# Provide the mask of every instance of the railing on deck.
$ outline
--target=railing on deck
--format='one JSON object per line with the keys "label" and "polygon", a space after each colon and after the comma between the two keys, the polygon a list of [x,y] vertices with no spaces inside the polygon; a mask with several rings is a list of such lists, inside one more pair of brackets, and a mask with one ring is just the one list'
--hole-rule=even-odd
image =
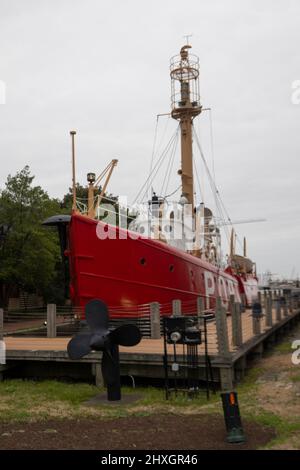
{"label": "railing on deck", "polygon": [[[262,334],[292,315],[295,311],[300,309],[300,293],[283,295],[282,291],[277,290],[273,291],[260,292],[258,299],[262,306],[262,316],[254,316],[251,309],[246,309],[231,296],[226,309],[221,298],[216,298],[214,312],[205,309],[206,300],[203,296],[191,301],[181,301],[175,299],[172,303],[162,304],[155,302],[139,305],[135,307],[110,307],[110,327],[115,327],[125,322],[135,324],[139,327],[144,338],[158,339],[162,338],[162,317],[173,315],[198,315],[200,328],[203,326],[203,314],[212,313],[211,317],[207,324],[207,331],[208,353],[213,356],[228,358],[249,341]],[[0,336],[16,336],[69,337],[86,327],[82,308],[67,306],[59,306],[52,304],[43,307],[28,307],[23,310],[14,310],[4,311],[0,308]],[[204,346],[201,346],[199,349],[200,355]]]}

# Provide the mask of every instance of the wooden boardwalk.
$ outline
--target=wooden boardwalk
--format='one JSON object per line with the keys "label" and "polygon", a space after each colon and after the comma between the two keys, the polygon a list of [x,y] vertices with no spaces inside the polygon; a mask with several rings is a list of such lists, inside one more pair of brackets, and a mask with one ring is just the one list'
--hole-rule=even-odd
{"label": "wooden boardwalk", "polygon": [[[223,389],[232,388],[232,384],[243,377],[247,364],[247,360],[253,355],[262,353],[265,347],[275,342],[295,323],[300,320],[300,307],[299,300],[296,302],[288,304],[278,310],[278,304],[268,310],[267,303],[262,317],[254,324],[252,313],[249,309],[242,313],[238,312],[236,316],[226,315],[224,309],[219,312],[222,318],[216,316],[216,320],[207,323],[208,352],[211,360],[215,381],[221,382]],[[100,365],[101,353],[94,351],[79,361],[70,361],[67,352],[67,345],[70,338],[64,337],[47,338],[43,337],[19,337],[5,336],[6,356],[7,364],[0,367],[0,374],[6,369],[11,367],[20,366],[26,362],[31,364],[39,362],[39,364],[63,362],[75,367],[91,364],[93,373],[100,381]],[[121,374],[149,378],[164,378],[163,360],[164,348],[163,339],[155,339],[143,338],[139,344],[130,348],[120,347]],[[199,367],[204,377],[205,366],[204,343],[198,348],[199,360]],[[238,315],[239,320],[240,336],[239,344],[236,346],[236,319]],[[169,345],[168,350],[169,354],[173,354],[173,346]],[[182,346],[178,346],[178,355],[180,356]]]}
{"label": "wooden boardwalk", "polygon": [[[242,322],[243,342],[240,347],[233,347],[232,342],[231,316],[227,316],[227,322],[229,345],[228,354],[223,355],[218,343],[215,320],[208,325],[209,353],[213,369],[214,379],[222,384],[223,388],[230,388],[230,383],[240,380],[244,374],[248,358],[254,354],[261,354],[267,343],[272,343],[296,322],[300,320],[300,310],[298,309],[276,322],[276,312],[273,310],[273,326],[267,328],[265,316],[262,320],[261,333],[257,335],[253,334],[252,316],[250,311],[242,312]],[[3,370],[27,362],[32,363],[37,361],[41,364],[62,362],[72,364],[76,367],[79,363],[87,365],[92,364],[92,373],[99,379],[100,370],[96,369],[100,365],[101,353],[93,352],[80,361],[71,361],[68,356],[66,348],[70,338],[40,338],[18,337],[5,337],[7,366],[0,366]],[[121,373],[127,375],[152,378],[163,378],[164,374],[163,365],[163,339],[149,339],[145,338],[136,346],[130,348],[120,347]],[[203,344],[199,349],[199,365],[204,376],[205,357]],[[172,354],[173,349],[170,345],[168,352]]]}
{"label": "wooden boardwalk", "polygon": [[[48,351],[66,351],[70,338],[66,337],[47,338],[43,337],[20,337],[6,336],[4,339],[6,346],[7,352],[14,351]],[[163,355],[163,339],[152,339],[144,338],[138,345],[130,348],[120,347],[120,352],[130,354],[154,354]],[[218,354],[218,347],[216,326],[216,322],[212,321],[207,324],[208,340],[208,350],[210,355],[214,356]],[[244,343],[254,338],[252,323],[252,312],[249,310],[242,314],[242,334]],[[234,353],[238,349],[232,345],[232,320],[230,315],[227,315],[227,322],[230,352]],[[273,329],[266,325],[266,317],[263,317],[261,323],[262,332],[266,332]],[[204,343],[199,348],[199,355],[204,355]],[[272,313],[274,326],[276,323],[276,313],[274,308]],[[169,352],[172,353],[172,348],[170,345]]]}
{"label": "wooden boardwalk", "polygon": [[[9,357],[11,352],[16,351],[55,351],[66,352],[68,343],[71,338],[61,337],[63,338],[51,338],[17,337],[5,337],[6,350]],[[139,354],[154,354],[163,355],[163,341],[161,340],[143,339],[139,344],[133,347],[127,348],[120,346],[120,353]]]}

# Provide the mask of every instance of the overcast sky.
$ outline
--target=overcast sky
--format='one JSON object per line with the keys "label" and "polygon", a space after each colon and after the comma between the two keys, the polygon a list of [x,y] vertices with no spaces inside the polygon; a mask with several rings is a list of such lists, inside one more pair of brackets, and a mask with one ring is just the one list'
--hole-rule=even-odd
{"label": "overcast sky", "polygon": [[[61,197],[70,185],[71,178],[69,129],[77,129],[77,175],[81,183],[85,181],[87,171],[100,172],[112,158],[118,157],[119,163],[108,188],[115,194],[127,195],[131,201],[148,174],[153,144],[156,114],[170,112],[169,58],[181,49],[184,34],[193,34],[191,41],[193,52],[199,56],[201,69],[201,98],[203,106],[212,108],[214,149],[216,181],[232,219],[266,218],[268,222],[236,226],[239,234],[248,238],[249,254],[256,261],[260,272],[267,270],[283,275],[300,274],[300,105],[291,104],[292,82],[300,79],[300,0],[165,0],[161,1],[119,0],[0,0],[0,78],[6,85],[6,103],[0,106],[0,188],[4,185],[8,173],[13,174],[28,163],[38,183],[52,196]],[[212,165],[209,118],[204,112],[198,119],[197,126],[209,165]],[[162,118],[158,130],[158,138],[163,138],[167,118]],[[165,136],[174,131],[177,124],[170,119]],[[176,166],[169,189],[177,188]],[[202,183],[206,178],[199,163]]]}

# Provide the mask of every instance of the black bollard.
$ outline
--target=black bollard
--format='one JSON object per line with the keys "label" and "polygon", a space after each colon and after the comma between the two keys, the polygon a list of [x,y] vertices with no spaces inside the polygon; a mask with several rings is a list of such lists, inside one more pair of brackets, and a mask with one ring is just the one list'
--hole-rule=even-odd
{"label": "black bollard", "polygon": [[230,443],[242,443],[246,441],[242,426],[237,397],[237,392],[222,392],[221,395],[222,399],[225,422],[227,432],[227,436],[226,440]]}
{"label": "black bollard", "polygon": [[255,301],[252,306],[252,316],[255,318],[259,318],[263,317],[262,308],[261,303],[257,301]]}

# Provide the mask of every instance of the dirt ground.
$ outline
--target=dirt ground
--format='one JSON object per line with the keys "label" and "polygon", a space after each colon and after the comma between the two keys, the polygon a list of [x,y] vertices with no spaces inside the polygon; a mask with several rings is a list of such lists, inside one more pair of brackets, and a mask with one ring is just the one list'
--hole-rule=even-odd
{"label": "dirt ground", "polygon": [[268,427],[264,427],[251,422],[244,422],[244,428],[248,441],[244,444],[229,444],[224,442],[226,437],[223,418],[217,415],[180,416],[158,415],[139,417],[130,417],[108,420],[60,420],[20,424],[0,424],[0,449],[95,449],[99,450],[132,449],[247,449],[255,449],[264,445],[276,436],[274,431]]}
{"label": "dirt ground", "polygon": [[300,417],[300,366],[296,366],[292,364],[290,355],[275,355],[270,358],[263,359],[259,365],[265,369],[257,380],[258,388],[257,400],[259,404],[263,405],[264,409],[284,418],[292,418],[296,416]]}
{"label": "dirt ground", "polygon": [[292,357],[293,350],[291,347],[293,340],[300,340],[300,324],[291,333],[285,337],[283,343],[278,345],[271,353],[259,361],[257,366],[260,370],[260,374],[256,381],[256,399],[257,407],[262,409],[265,412],[271,413],[281,420],[286,431],[288,431],[288,437],[277,443],[270,448],[274,449],[295,450],[300,450],[300,364],[292,364]]}

